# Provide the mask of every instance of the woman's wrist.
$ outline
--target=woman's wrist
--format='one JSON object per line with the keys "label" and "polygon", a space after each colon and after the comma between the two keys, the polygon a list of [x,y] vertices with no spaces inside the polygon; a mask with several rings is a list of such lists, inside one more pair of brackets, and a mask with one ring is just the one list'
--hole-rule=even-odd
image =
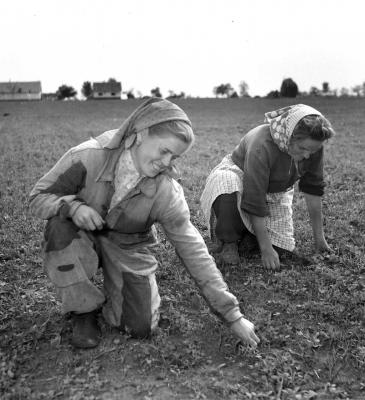
{"label": "woman's wrist", "polygon": [[316,233],[313,237],[314,242],[317,244],[317,243],[321,243],[325,242],[325,237],[323,232],[319,232],[321,233]]}
{"label": "woman's wrist", "polygon": [[242,319],[244,319],[244,317],[242,314],[241,316],[233,321],[228,322],[228,326],[230,327],[234,324]]}
{"label": "woman's wrist", "polygon": [[267,244],[266,244],[262,246],[260,246],[260,250],[262,254],[266,254],[270,253],[274,250],[272,245],[273,244],[269,243]]}

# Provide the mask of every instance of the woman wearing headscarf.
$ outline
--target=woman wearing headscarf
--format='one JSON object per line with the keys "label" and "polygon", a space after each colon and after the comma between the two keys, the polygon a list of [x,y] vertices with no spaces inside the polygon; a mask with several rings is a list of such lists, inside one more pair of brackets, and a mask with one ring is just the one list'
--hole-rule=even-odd
{"label": "woman wearing headscarf", "polygon": [[[189,210],[181,187],[173,177],[177,175],[173,165],[175,159],[183,155],[193,144],[194,136],[190,121],[184,111],[176,105],[166,100],[150,98],[134,111],[119,129],[108,131],[69,150],[48,173],[37,182],[30,195],[30,207],[35,215],[48,221],[44,233],[44,256],[45,268],[61,300],[63,312],[72,314],[72,345],[81,348],[96,347],[100,340],[100,329],[97,323],[97,311],[101,306],[104,318],[110,325],[127,329],[133,337],[146,338],[158,324],[160,299],[155,276],[157,261],[148,248],[157,241],[154,223],[160,224],[213,311],[219,315],[239,338],[255,347],[259,340],[255,334],[253,324],[242,316],[236,299],[229,290],[207,249],[202,237],[191,223]],[[93,280],[99,266],[102,270],[104,278],[104,291],[100,291]]]}
{"label": "woman wearing headscarf", "polygon": [[257,244],[261,253],[263,266],[267,268],[278,269],[280,265],[280,255],[291,255],[295,248],[292,214],[293,184],[299,180],[299,188],[304,194],[312,226],[315,249],[320,252],[330,250],[325,238],[323,230],[321,198],[324,192],[323,167],[323,144],[335,134],[330,123],[318,110],[306,105],[298,104],[266,113],[264,123],[248,132],[241,140],[232,153],[226,156],[218,166],[213,169],[208,177],[201,198],[202,209],[210,229],[212,237],[217,239],[221,261],[226,264],[237,265],[240,261],[240,255]]}

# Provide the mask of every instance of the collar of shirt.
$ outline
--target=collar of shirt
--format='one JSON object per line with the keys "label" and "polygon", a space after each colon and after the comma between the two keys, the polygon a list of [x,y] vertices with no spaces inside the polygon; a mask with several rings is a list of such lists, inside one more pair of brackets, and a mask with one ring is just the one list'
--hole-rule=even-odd
{"label": "collar of shirt", "polygon": [[135,166],[129,149],[125,149],[122,153],[117,163],[115,168],[114,183],[114,189],[115,191],[111,199],[110,208],[114,207],[118,203],[140,182],[143,177],[144,176],[140,175]]}

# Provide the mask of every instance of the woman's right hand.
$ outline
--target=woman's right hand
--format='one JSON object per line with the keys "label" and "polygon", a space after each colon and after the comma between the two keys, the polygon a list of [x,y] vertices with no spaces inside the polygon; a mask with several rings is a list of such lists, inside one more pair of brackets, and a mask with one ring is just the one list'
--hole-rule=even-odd
{"label": "woman's right hand", "polygon": [[72,219],[76,226],[82,229],[91,231],[98,230],[102,229],[105,222],[98,212],[93,208],[86,205],[80,205],[77,209],[73,215]]}
{"label": "woman's right hand", "polygon": [[255,215],[251,215],[251,220],[255,234],[257,238],[260,247],[262,263],[264,267],[270,269],[275,270],[280,268],[280,262],[278,253],[274,249],[271,242],[266,225],[266,221],[265,217],[260,217]]}
{"label": "woman's right hand", "polygon": [[264,267],[269,269],[276,270],[280,268],[280,261],[278,253],[276,252],[272,246],[270,247],[272,248],[266,248],[268,249],[261,250],[261,255],[262,263]]}

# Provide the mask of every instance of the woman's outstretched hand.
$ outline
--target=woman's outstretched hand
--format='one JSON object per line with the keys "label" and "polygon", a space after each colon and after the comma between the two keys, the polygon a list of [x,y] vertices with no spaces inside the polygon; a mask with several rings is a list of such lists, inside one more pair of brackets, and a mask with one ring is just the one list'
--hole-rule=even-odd
{"label": "woman's outstretched hand", "polygon": [[76,211],[72,217],[72,219],[76,226],[82,229],[91,231],[98,230],[102,229],[105,222],[98,212],[93,208],[86,205],[81,205]]}
{"label": "woman's outstretched hand", "polygon": [[268,269],[276,270],[280,268],[280,261],[278,253],[271,247],[272,248],[270,248],[266,250],[261,250],[261,258],[263,266]]}
{"label": "woman's outstretched hand", "polygon": [[254,325],[248,320],[244,318],[240,318],[240,319],[236,321],[231,325],[231,329],[235,335],[245,343],[253,347],[254,348],[256,348],[258,343],[260,342],[260,340],[256,335],[254,331]]}
{"label": "woman's outstretched hand", "polygon": [[321,238],[320,240],[316,240],[314,245],[315,249],[315,253],[320,253],[327,252],[332,253],[333,251],[325,239],[326,238]]}

